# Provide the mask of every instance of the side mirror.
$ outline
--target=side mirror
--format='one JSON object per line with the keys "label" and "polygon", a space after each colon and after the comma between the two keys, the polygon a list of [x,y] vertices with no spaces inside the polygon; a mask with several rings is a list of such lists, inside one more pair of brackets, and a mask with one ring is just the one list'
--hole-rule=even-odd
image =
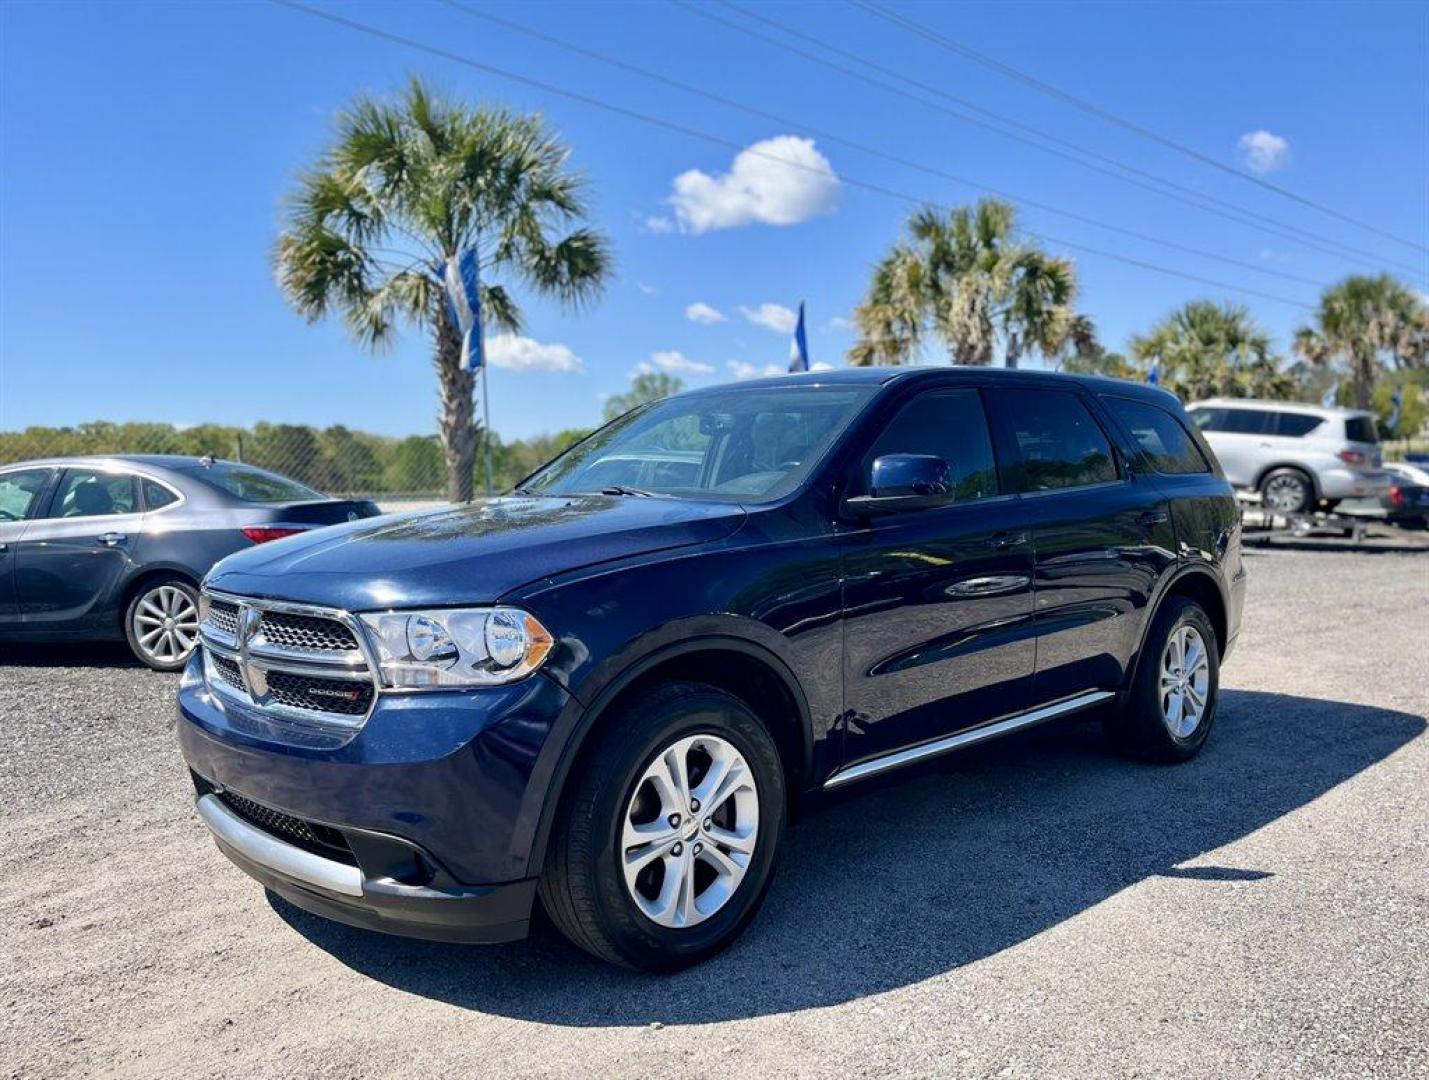
{"label": "side mirror", "polygon": [[867,516],[946,506],[954,502],[954,492],[951,472],[946,462],[939,456],[911,454],[889,454],[876,458],[870,469],[867,495],[855,496],[844,500],[847,511],[856,516]]}

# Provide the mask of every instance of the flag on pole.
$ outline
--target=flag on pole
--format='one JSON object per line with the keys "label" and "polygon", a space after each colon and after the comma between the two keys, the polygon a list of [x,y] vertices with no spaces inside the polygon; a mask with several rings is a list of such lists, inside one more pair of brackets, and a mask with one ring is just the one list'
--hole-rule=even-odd
{"label": "flag on pole", "polygon": [[478,258],[475,248],[468,248],[446,263],[444,270],[444,280],[447,297],[452,316],[462,335],[462,364],[465,369],[475,371],[484,365],[478,271]]}
{"label": "flag on pole", "polygon": [[1393,434],[1397,434],[1400,420],[1402,404],[1402,386],[1396,386],[1391,398],[1392,409],[1387,421],[1387,426]]}
{"label": "flag on pole", "polygon": [[1323,396],[1321,403],[1322,407],[1330,408],[1335,406],[1337,401],[1339,385],[1338,380],[1331,385]]}
{"label": "flag on pole", "polygon": [[810,368],[805,327],[805,315],[804,302],[801,300],[796,324],[790,346],[790,357],[788,371],[793,372],[807,372]]}
{"label": "flag on pole", "polygon": [[1154,386],[1159,385],[1160,376],[1159,367],[1159,361],[1155,361],[1152,365],[1147,374],[1147,383]]}

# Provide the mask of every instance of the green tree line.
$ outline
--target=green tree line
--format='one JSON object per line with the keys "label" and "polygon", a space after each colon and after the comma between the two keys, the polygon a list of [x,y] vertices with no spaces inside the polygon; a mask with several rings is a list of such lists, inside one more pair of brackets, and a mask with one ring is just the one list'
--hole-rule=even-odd
{"label": "green tree line", "polygon": [[[435,496],[446,492],[449,476],[441,442],[436,435],[383,436],[335,425],[323,428],[299,424],[259,422],[250,427],[207,423],[183,428],[166,423],[93,421],[70,427],[30,427],[18,432],[0,432],[0,464],[45,457],[87,454],[160,454],[205,455],[241,461],[281,473],[326,493],[364,495],[418,494]],[[582,429],[507,441],[493,433],[491,440],[494,487],[503,491],[588,433]],[[484,470],[479,456],[473,463],[477,490],[484,486]]]}

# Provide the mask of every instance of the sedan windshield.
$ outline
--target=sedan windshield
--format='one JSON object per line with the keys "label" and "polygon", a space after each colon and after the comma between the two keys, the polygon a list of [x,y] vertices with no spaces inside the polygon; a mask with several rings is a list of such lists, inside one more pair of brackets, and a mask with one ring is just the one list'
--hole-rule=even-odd
{"label": "sedan windshield", "polygon": [[602,492],[628,496],[655,495],[735,501],[756,501],[777,498],[794,491],[873,392],[871,387],[823,386],[763,387],[706,391],[667,399],[635,410],[606,425],[528,478],[517,490],[522,493],[552,495]]}

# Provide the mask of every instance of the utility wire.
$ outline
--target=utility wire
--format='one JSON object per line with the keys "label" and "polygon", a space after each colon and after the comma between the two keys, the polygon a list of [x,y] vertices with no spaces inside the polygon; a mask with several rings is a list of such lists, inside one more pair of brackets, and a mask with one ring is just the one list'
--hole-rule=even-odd
{"label": "utility wire", "polygon": [[1149,243],[1159,245],[1254,272],[1320,288],[1328,287],[1329,283],[1227,256],[1133,230],[996,188],[926,164],[904,158],[876,148],[695,86],[513,21],[457,0],[439,0],[444,4],[469,15],[646,79],[816,137],[827,142],[839,144],[895,164],[960,184],[1076,221]]}
{"label": "utility wire", "polygon": [[1011,65],[980,52],[900,13],[868,0],[850,0],[855,6],[980,65],[1031,87],[1046,95],[1062,101],[1107,122],[1162,145],[1190,158],[1324,214],[1415,250],[1429,253],[1429,247],[1404,238],[1305,197],[1281,186],[1233,167],[1172,138],[1107,110],[1094,103],[1063,90]]}
{"label": "utility wire", "polygon": [[[937,110],[958,120],[1182,204],[1342,259],[1346,259],[1379,269],[1387,265],[1425,278],[1425,269],[1400,262],[1309,231],[1164,178],[1000,114],[790,26],[767,15],[726,0],[714,0],[723,7],[822,50],[846,58],[858,66],[851,67],[710,11],[707,5],[681,0],[672,0],[687,11],[825,67]],[[1002,128],[868,74],[866,69],[877,71],[933,95],[1075,152],[1067,153]],[[1100,166],[1075,154],[1105,163]]]}
{"label": "utility wire", "polygon": [[[470,57],[294,0],[269,0],[274,4],[513,82],[634,120],[777,163],[783,166],[827,177],[832,175],[825,169],[742,146],[738,142],[694,128],[476,60]],[[1150,271],[1264,299],[1309,311],[1316,310],[1303,301],[1213,279],[1082,244],[1028,231],[1027,235],[1046,243],[1062,246]],[[916,206],[932,206],[950,211],[950,206],[845,174],[836,178],[854,187],[880,194]]]}

